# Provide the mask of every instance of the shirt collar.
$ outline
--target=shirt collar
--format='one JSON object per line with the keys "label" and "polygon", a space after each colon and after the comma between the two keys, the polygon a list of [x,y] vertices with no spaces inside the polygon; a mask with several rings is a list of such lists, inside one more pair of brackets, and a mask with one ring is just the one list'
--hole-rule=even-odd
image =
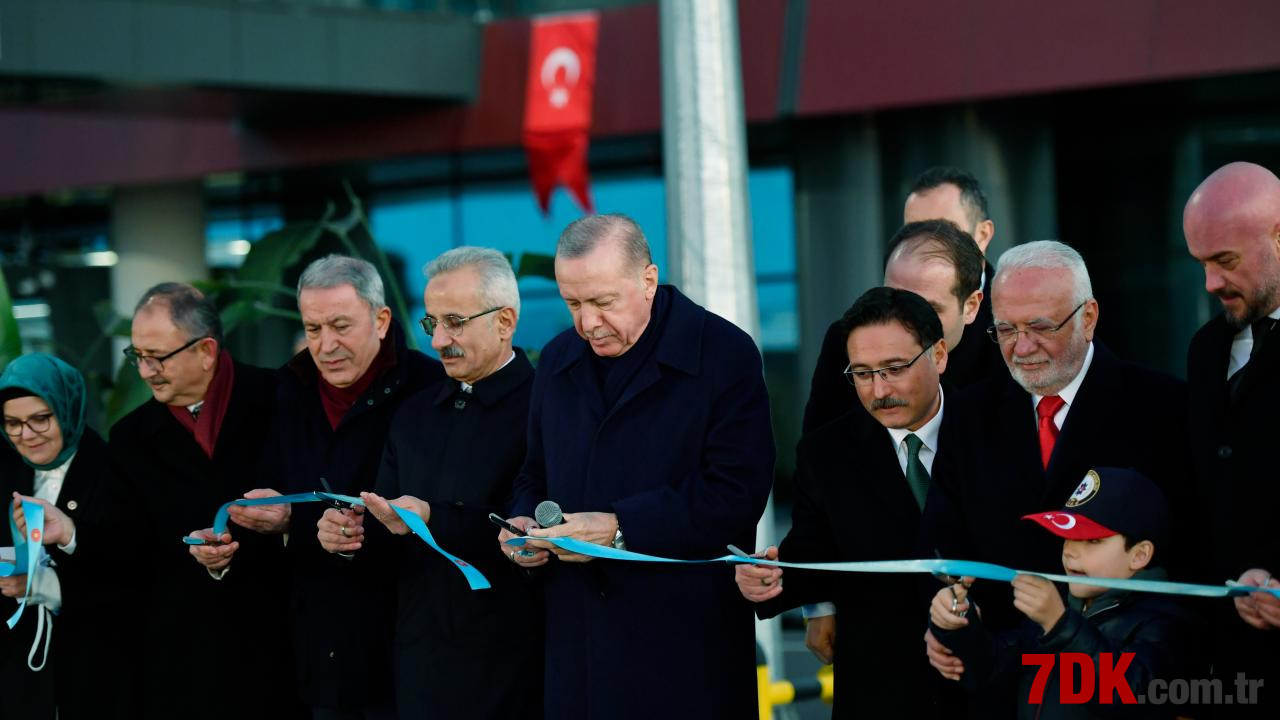
{"label": "shirt collar", "polygon": [[[474,385],[463,381],[459,381],[461,391],[468,394],[473,393]],[[502,370],[514,360],[516,356],[514,349],[513,349],[509,357],[495,372]]]}
{"label": "shirt collar", "polygon": [[914,431],[904,428],[886,428],[892,438],[895,449],[901,446],[908,434],[916,434],[928,449],[937,453],[937,442],[945,404],[945,397],[941,385],[939,385],[939,407],[937,413],[928,421],[918,429]]}
{"label": "shirt collar", "polygon": [[[1251,342],[1253,338],[1252,331],[1252,323],[1246,325],[1242,328],[1234,335],[1234,338],[1237,342],[1247,337]],[[1266,317],[1277,320],[1280,320],[1280,307],[1278,307]]]}
{"label": "shirt collar", "polygon": [[[1094,354],[1094,347],[1092,342],[1090,342],[1082,365],[1076,376],[1056,395],[1063,399],[1068,407],[1073,403],[1076,395],[1090,367]],[[1039,402],[1044,396],[1035,394],[1032,394],[1032,405],[1034,409],[1038,406]]]}
{"label": "shirt collar", "polygon": [[37,487],[51,480],[63,480],[68,472],[72,461],[75,456],[74,452],[67,460],[57,467],[44,470],[36,469],[34,473],[35,480]]}

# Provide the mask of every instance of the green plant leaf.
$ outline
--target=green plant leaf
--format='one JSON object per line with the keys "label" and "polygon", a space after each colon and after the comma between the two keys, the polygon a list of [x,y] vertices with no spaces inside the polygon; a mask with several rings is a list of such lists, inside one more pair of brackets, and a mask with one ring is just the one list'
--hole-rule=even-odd
{"label": "green plant leaf", "polygon": [[22,343],[16,319],[13,312],[13,303],[2,271],[0,271],[0,371],[6,366],[8,362],[22,354]]}
{"label": "green plant leaf", "polygon": [[300,260],[302,256],[312,248],[323,232],[323,226],[327,218],[320,222],[306,222],[294,223],[269,233],[254,243],[236,275],[238,287],[254,287],[276,289],[281,288],[280,281],[285,271]]}
{"label": "green plant leaf", "polygon": [[120,419],[152,397],[149,387],[141,378],[136,368],[127,363],[122,363],[115,377],[115,381],[104,402],[106,415],[104,427],[110,428]]}
{"label": "green plant leaf", "polygon": [[541,277],[555,281],[554,262],[554,256],[542,253],[526,252],[521,255],[516,273],[517,278],[530,277]]}

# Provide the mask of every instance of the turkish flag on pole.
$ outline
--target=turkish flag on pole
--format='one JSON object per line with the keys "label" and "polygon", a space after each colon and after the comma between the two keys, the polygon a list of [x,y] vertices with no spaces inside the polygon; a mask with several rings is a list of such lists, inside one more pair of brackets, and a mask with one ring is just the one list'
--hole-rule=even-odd
{"label": "turkish flag on pole", "polygon": [[566,185],[586,212],[593,212],[587,167],[587,154],[591,124],[598,25],[596,13],[578,13],[533,20],[525,106],[523,138],[529,164],[531,180],[540,206],[544,213],[548,212],[551,193],[558,183]]}

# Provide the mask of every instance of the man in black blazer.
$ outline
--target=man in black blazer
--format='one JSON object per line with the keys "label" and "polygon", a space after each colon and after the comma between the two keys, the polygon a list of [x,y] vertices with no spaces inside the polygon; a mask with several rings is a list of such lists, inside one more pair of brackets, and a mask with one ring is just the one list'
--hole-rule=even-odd
{"label": "man in black blazer", "polygon": [[[1274,530],[1273,513],[1280,504],[1280,489],[1274,464],[1276,416],[1280,403],[1280,341],[1273,332],[1280,314],[1280,180],[1268,169],[1249,163],[1231,163],[1209,176],[1191,196],[1184,211],[1184,230],[1189,252],[1205,269],[1205,289],[1220,300],[1223,312],[1208,321],[1194,336],[1189,350],[1190,428],[1194,457],[1196,502],[1208,524],[1199,565],[1205,582],[1220,583],[1229,578],[1253,586],[1280,586],[1270,573],[1280,572],[1280,538]],[[1265,682],[1264,688],[1280,682],[1276,629],[1280,628],[1280,600],[1260,592],[1220,606],[1214,620],[1212,659],[1215,674],[1233,684],[1236,671]],[[1274,709],[1279,689],[1260,692],[1260,700]]]}
{"label": "man in black blazer", "polygon": [[132,548],[125,571],[134,577],[140,603],[141,706],[135,716],[147,718],[223,718],[240,715],[249,707],[265,715],[284,717],[295,705],[288,662],[285,588],[280,579],[281,538],[234,531],[235,566],[211,571],[193,561],[180,539],[196,528],[205,528],[220,505],[253,489],[274,408],[272,373],[236,362],[222,346],[222,327],[215,306],[193,286],[166,282],[145,292],[135,311],[127,354],[154,397],[117,422],[110,431],[109,449],[117,482],[113,484],[114,521],[109,527],[85,523],[78,529],[78,553],[106,554],[119,564],[121,543],[127,540]]}
{"label": "man in black blazer", "polygon": [[[966,387],[989,375],[1008,375],[997,347],[981,334],[971,337],[984,297],[981,287],[985,261],[974,238],[948,220],[927,220],[905,224],[890,240],[884,285],[913,292],[924,298],[939,316],[948,357],[947,369],[942,382],[949,390]],[[823,603],[802,608],[807,621],[806,646],[823,662],[831,663],[836,632],[833,605]],[[833,345],[839,343],[841,360],[829,359],[819,364],[830,377],[820,380],[815,376],[815,385],[841,382],[840,394],[850,394],[854,388],[836,375],[847,365],[847,354],[843,347],[845,334],[838,327],[830,336]],[[871,418],[856,403],[848,412],[862,415],[865,423],[874,425]]]}
{"label": "man in black blazer", "polygon": [[[412,536],[397,539],[397,596],[394,659],[397,711],[400,719],[538,717],[542,715],[542,645],[540,592],[527,573],[494,547],[495,526],[488,520],[489,513],[503,513],[511,497],[512,483],[525,458],[528,410],[534,370],[524,352],[511,344],[521,309],[517,281],[508,261],[498,250],[462,246],[445,253],[427,265],[423,324],[449,376],[407,399],[393,417],[377,480],[377,494],[364,493],[369,511],[395,535],[406,536],[411,530],[387,503],[418,513],[441,545],[478,568],[493,585],[488,591],[473,591],[451,563]],[[339,537],[331,539],[340,549],[352,541]]]}
{"label": "man in black blazer", "polygon": [[[950,359],[946,382],[953,387],[963,387],[983,379],[993,371],[1003,372],[998,354],[984,341],[983,335],[991,323],[991,306],[988,292],[992,272],[985,262],[985,252],[995,232],[994,223],[989,219],[986,198],[977,180],[970,174],[954,167],[934,167],[923,172],[914,182],[904,205],[904,225],[933,220],[946,220],[967,233],[979,251],[982,262],[977,284],[962,296],[959,289],[968,284],[960,276],[965,273],[957,269],[955,315],[964,319],[962,325],[944,322]],[[811,382],[811,391],[805,407],[802,427],[805,432],[818,427],[859,406],[856,394],[839,376],[847,363],[844,344],[845,338],[837,318],[825,334]],[[886,274],[885,284],[919,293],[921,289],[914,285],[899,285]],[[895,243],[891,239],[888,251],[891,257]],[[969,305],[976,301],[976,311]]]}
{"label": "man in black blazer", "polygon": [[[1038,508],[1062,506],[1093,465],[1137,468],[1161,486],[1176,512],[1185,505],[1186,392],[1182,382],[1121,361],[1093,338],[1100,313],[1082,257],[1070,247],[1052,240],[1016,246],[1002,254],[992,286],[995,324],[989,330],[1011,372],[960,392],[952,409],[955,434],[947,437],[956,467],[939,480],[924,523],[943,556],[992,562],[1023,570],[1055,572],[1060,568],[1061,543],[1020,519]],[[1010,628],[1017,620],[1008,584],[977,582],[972,591],[988,625]],[[929,636],[929,658],[945,676],[957,678],[963,666]],[[1176,548],[1159,563],[1177,561]]]}
{"label": "man in black blazer", "polygon": [[[391,420],[404,400],[443,376],[440,363],[407,346],[405,335],[387,307],[382,279],[372,264],[357,258],[331,254],[309,264],[298,280],[298,303],[308,346],[281,369],[277,391],[278,417],[270,432],[271,450],[262,481],[285,494],[324,490],[351,496],[373,488]],[[293,651],[300,695],[315,720],[382,719],[395,717],[391,662],[394,615],[394,558],[376,548],[341,553],[326,545],[326,538],[347,535],[361,538],[386,534],[379,523],[364,524],[359,510],[327,508],[318,502],[291,506],[232,507],[231,520],[264,534],[290,533],[285,552],[291,585]]]}
{"label": "man in black blazer", "polygon": [[[793,562],[823,562],[920,558],[931,554],[921,542],[921,516],[932,478],[941,467],[939,441],[946,399],[938,378],[949,362],[938,315],[923,298],[904,290],[882,287],[867,291],[841,319],[847,340],[848,380],[859,396],[860,408],[802,437],[798,453],[797,496],[791,529],[779,548],[767,548],[766,557]],[[937,692],[941,684],[918,649],[931,590],[922,590],[919,576],[793,571],[778,569],[743,564],[734,570],[742,596],[755,603],[758,616],[771,617],[792,606],[834,598],[847,636],[835,649],[837,664],[834,717],[921,717],[938,715]]]}

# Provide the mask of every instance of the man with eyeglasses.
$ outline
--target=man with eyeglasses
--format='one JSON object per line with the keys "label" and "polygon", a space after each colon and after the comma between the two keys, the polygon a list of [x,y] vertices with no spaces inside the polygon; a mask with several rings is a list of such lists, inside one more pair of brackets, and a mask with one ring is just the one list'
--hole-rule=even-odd
{"label": "man with eyeglasses", "polygon": [[[909,291],[881,286],[868,291],[855,302],[840,321],[846,338],[848,366],[845,374],[866,413],[849,413],[836,421],[805,434],[799,446],[792,526],[779,548],[767,548],[766,557],[793,562],[823,562],[929,558],[933,550],[922,543],[921,518],[932,481],[945,467],[940,460],[944,406],[949,404],[939,380],[950,363],[938,315],[925,299]],[[838,645],[834,718],[891,717],[939,717],[937,694],[942,684],[918,649],[920,631],[930,595],[915,576],[808,572],[742,564],[734,569],[741,595],[754,603],[762,619],[807,602],[834,600],[849,638]]]}
{"label": "man with eyeglasses", "polygon": [[[952,390],[966,387],[992,375],[1008,375],[996,346],[975,330],[983,315],[982,308],[989,304],[981,288],[985,262],[975,238],[946,219],[910,222],[898,230],[889,242],[884,282],[886,286],[911,291],[923,297],[939,316],[948,355],[947,369],[942,379],[943,385]],[[848,359],[842,327],[832,327],[816,371],[830,375],[821,379],[815,373],[812,395],[806,409],[806,431],[817,429],[811,424],[824,414],[849,405],[843,412],[861,416],[866,424],[875,426],[873,419],[855,402],[847,403],[845,397],[856,397],[853,387],[835,376],[837,367],[845,367]],[[829,602],[802,608],[807,620],[805,644],[823,663],[831,663],[836,633],[835,608]],[[925,192],[924,198],[935,201],[934,192]],[[838,346],[839,360],[828,356]],[[988,310],[983,328],[991,324]]]}
{"label": "man with eyeglasses", "polygon": [[[363,493],[369,512],[395,536],[397,587],[394,658],[397,713],[404,720],[432,717],[455,718],[540,717],[542,700],[540,594],[528,575],[495,549],[489,513],[503,513],[525,455],[529,400],[535,371],[523,351],[512,345],[521,308],[517,280],[506,257],[489,248],[461,247],[446,252],[427,265],[423,325],[449,376],[405,400],[394,416],[378,473],[376,493]],[[477,567],[493,585],[489,590],[474,592],[451,564],[410,535],[410,529],[390,505],[416,512],[442,546]],[[348,539],[340,533],[320,540],[328,550],[364,553],[362,533]],[[366,516],[356,516],[347,531],[372,524]]]}
{"label": "man with eyeglasses", "polygon": [[[1280,485],[1275,481],[1276,415],[1280,402],[1280,343],[1276,330],[1280,312],[1280,179],[1270,170],[1254,163],[1236,162],[1217,169],[1196,188],[1184,207],[1183,226],[1188,252],[1204,268],[1204,289],[1216,298],[1222,311],[1203,325],[1191,340],[1187,363],[1191,410],[1190,433],[1194,460],[1196,503],[1208,520],[1197,568],[1205,582],[1219,583],[1229,577],[1249,586],[1280,586],[1273,574],[1280,573],[1280,545],[1271,516],[1280,502]],[[1266,685],[1280,684],[1277,633],[1280,628],[1280,601],[1270,594],[1258,593],[1235,599],[1233,606],[1221,607],[1209,620],[1214,675],[1232,684],[1238,671]],[[1280,689],[1261,693],[1263,707],[1250,706],[1255,716],[1274,715]]]}
{"label": "man with eyeglasses", "polygon": [[[267,431],[274,413],[272,372],[236,362],[223,346],[222,325],[215,305],[197,289],[186,284],[164,283],[147,290],[136,306],[126,358],[152,392],[152,398],[117,422],[110,431],[109,450],[120,482],[112,494],[118,526],[78,528],[78,554],[95,554],[119,561],[122,546],[129,567],[120,570],[138,578],[138,671],[141,676],[139,717],[225,718],[242,713],[244,707],[261,708],[263,713],[287,713],[294,707],[292,678],[287,668],[286,597],[279,570],[283,549],[279,538],[234,531],[235,568],[211,571],[192,561],[178,541],[194,529],[204,527],[222,503],[257,488],[256,471],[267,448]],[[235,688],[234,692],[210,690],[207,677],[174,658],[194,658],[217,674],[220,688]],[[130,667],[129,648],[123,648],[122,666]]]}
{"label": "man with eyeglasses", "polygon": [[[1183,382],[1122,361],[1094,339],[1100,313],[1083,258],[1071,247],[1051,240],[1017,245],[1001,255],[992,287],[994,323],[987,331],[1010,369],[1007,377],[990,379],[957,395],[953,410],[957,471],[938,484],[939,493],[926,516],[926,526],[943,555],[992,562],[1022,570],[1054,572],[1060,567],[1061,544],[1020,519],[1040,507],[1062,506],[1091,467],[1098,465],[1135,468],[1157,482],[1175,507],[1185,501],[1186,393]],[[977,583],[972,593],[989,626],[1009,628],[1017,623],[1009,584]],[[930,660],[946,678],[957,679],[964,667],[929,635],[927,639]],[[1003,702],[1011,713],[1012,688],[1004,688],[985,702]],[[1177,567],[1177,542],[1160,562]]]}

